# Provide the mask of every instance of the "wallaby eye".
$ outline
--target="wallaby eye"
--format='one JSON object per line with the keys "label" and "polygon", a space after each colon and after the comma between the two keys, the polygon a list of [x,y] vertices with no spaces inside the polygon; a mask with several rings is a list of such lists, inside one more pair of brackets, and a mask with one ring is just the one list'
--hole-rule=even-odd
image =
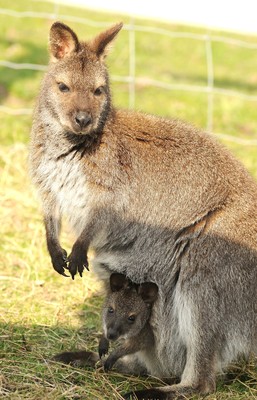
{"label": "wallaby eye", "polygon": [[95,89],[94,94],[96,96],[100,96],[103,92],[104,94],[105,88],[104,90],[104,86],[99,86],[99,87]]}
{"label": "wallaby eye", "polygon": [[67,85],[62,82],[59,82],[58,85],[60,91],[63,92],[69,92],[70,90],[70,89]]}
{"label": "wallaby eye", "polygon": [[132,323],[134,322],[136,318],[135,315],[131,315],[128,317],[128,321]]}
{"label": "wallaby eye", "polygon": [[113,312],[114,314],[114,309],[111,307],[108,308],[108,313],[112,314]]}

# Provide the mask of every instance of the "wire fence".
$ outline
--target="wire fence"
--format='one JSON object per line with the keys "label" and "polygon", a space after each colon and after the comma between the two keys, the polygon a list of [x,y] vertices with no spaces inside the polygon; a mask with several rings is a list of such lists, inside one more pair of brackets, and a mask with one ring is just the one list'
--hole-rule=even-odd
{"label": "wire fence", "polygon": [[[135,106],[135,101],[137,93],[136,87],[142,84],[171,91],[179,91],[201,93],[207,94],[208,97],[206,115],[206,129],[211,132],[213,131],[213,98],[216,94],[240,99],[244,101],[257,102],[257,95],[249,94],[239,90],[231,90],[224,88],[215,86],[213,54],[213,43],[218,42],[243,48],[257,50],[257,43],[254,43],[225,36],[220,36],[211,34],[200,34],[189,32],[173,32],[166,29],[150,26],[137,25],[131,16],[129,24],[124,25],[123,29],[127,31],[129,36],[129,64],[127,76],[117,75],[111,75],[111,79],[116,82],[126,83],[129,87],[129,107],[133,109]],[[190,84],[173,83],[169,83],[159,80],[137,76],[136,73],[136,50],[135,41],[137,32],[154,33],[156,36],[163,35],[173,39],[191,39],[202,42],[205,47],[206,65],[207,65],[206,84],[202,86]],[[30,11],[17,11],[7,8],[0,8],[0,15],[9,16],[15,18],[41,18],[53,20],[59,19],[65,22],[71,22],[83,24],[92,27],[102,28],[109,26],[109,22],[101,22],[70,15],[64,15],[59,13],[59,3],[56,1],[52,1],[53,13]],[[22,69],[38,71],[45,71],[48,66],[44,65],[27,63],[15,63],[4,59],[0,61],[0,66],[15,70]],[[237,137],[224,133],[215,132],[215,135],[233,142],[248,146],[257,146],[257,139],[248,139]],[[0,111],[12,115],[27,115],[32,114],[32,108],[11,108],[4,105],[0,105]]]}

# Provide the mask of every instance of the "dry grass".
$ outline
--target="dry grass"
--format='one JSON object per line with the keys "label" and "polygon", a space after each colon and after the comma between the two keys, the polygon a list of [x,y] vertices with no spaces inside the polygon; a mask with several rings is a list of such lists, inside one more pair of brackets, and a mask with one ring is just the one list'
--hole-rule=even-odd
{"label": "dry grass", "polygon": [[[29,181],[27,170],[27,147],[23,144],[16,144],[8,147],[0,147],[0,158],[1,178],[0,183],[1,203],[0,210],[1,258],[0,281],[1,298],[0,309],[0,396],[9,399],[20,399],[37,400],[41,399],[58,400],[93,399],[91,400],[122,399],[120,394],[132,389],[163,384],[155,379],[130,377],[125,377],[116,373],[106,374],[100,371],[78,369],[70,366],[64,366],[51,362],[51,358],[54,354],[64,350],[82,348],[96,350],[100,326],[101,289],[91,273],[86,273],[83,279],[66,279],[58,275],[52,270],[45,246],[44,232],[37,200]],[[257,370],[253,363],[234,367],[230,372],[229,380],[221,380],[216,394],[208,396],[205,399],[216,400],[230,399],[252,400],[257,398]],[[71,244],[72,238],[67,229],[61,238],[67,249]]]}

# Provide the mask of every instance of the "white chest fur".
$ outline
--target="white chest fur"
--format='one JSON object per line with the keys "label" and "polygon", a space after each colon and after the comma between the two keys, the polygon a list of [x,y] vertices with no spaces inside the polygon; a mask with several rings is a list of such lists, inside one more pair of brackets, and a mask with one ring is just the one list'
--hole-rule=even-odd
{"label": "white chest fur", "polygon": [[67,216],[70,223],[74,230],[79,234],[83,228],[84,222],[87,215],[87,207],[89,195],[86,178],[82,167],[78,159],[72,154],[57,160],[49,157],[46,155],[39,166],[38,170],[42,183],[40,191],[45,192],[49,192],[54,199],[61,214],[63,214]]}

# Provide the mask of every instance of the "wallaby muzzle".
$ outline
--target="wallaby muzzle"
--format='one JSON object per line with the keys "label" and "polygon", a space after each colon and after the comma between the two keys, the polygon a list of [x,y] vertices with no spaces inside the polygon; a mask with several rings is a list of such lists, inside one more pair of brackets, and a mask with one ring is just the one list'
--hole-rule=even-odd
{"label": "wallaby muzzle", "polygon": [[88,127],[92,122],[92,117],[89,113],[81,111],[80,111],[76,114],[75,119],[75,123],[77,124],[81,131],[83,131],[83,129]]}

